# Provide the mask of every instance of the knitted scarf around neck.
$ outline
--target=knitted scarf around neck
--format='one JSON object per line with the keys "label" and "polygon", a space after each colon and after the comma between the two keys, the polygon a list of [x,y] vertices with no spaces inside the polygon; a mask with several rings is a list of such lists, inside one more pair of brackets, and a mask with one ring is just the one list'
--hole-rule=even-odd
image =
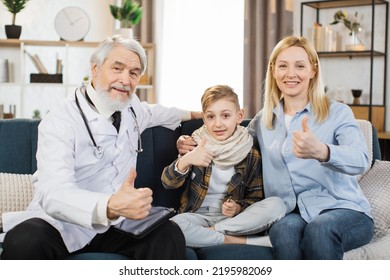
{"label": "knitted scarf around neck", "polygon": [[217,140],[212,136],[208,132],[204,124],[203,126],[193,132],[192,136],[195,141],[198,145],[200,143],[202,138],[205,137],[206,141],[205,147],[214,153],[213,163],[218,167],[224,169],[234,166],[246,158],[251,149],[253,145],[253,138],[243,126],[238,125],[234,133],[230,137],[225,140],[221,141]]}

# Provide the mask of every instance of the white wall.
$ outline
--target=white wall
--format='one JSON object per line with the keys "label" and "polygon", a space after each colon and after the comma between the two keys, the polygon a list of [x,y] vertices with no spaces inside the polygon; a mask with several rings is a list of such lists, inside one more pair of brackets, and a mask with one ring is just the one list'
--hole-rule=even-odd
{"label": "white wall", "polygon": [[[85,41],[100,41],[114,33],[114,20],[109,11],[109,4],[116,3],[116,0],[58,0],[30,0],[22,11],[16,15],[16,24],[22,26],[22,33],[20,39],[41,40],[59,40],[59,37],[56,32],[54,26],[55,15],[63,8],[67,6],[77,6],[83,8],[89,16],[91,23],[91,27],[89,33],[85,36]],[[12,22],[12,16],[1,1],[0,6],[0,39],[6,39],[4,25],[11,24]]]}
{"label": "white wall", "polygon": [[[337,92],[342,92],[341,96],[346,103],[351,103],[353,98],[349,91],[350,89],[355,88],[363,89],[363,93],[362,102],[368,102],[369,82],[369,59],[351,58],[334,58],[330,59],[321,58],[324,82],[329,88],[329,94],[335,96]],[[383,78],[390,80],[390,60],[388,55],[387,70],[387,77],[383,77],[383,59],[375,58],[374,63],[373,90],[373,104],[382,104],[383,98]],[[369,28],[371,25],[371,7],[365,6],[357,7],[340,8],[352,15],[356,11],[362,14],[362,33],[364,42],[367,49],[371,46],[370,38],[371,34]],[[385,19],[384,9],[377,7],[375,21],[375,32],[374,49],[380,51],[384,51],[383,47],[385,27],[383,23]],[[300,36],[301,2],[311,2],[306,0],[294,0],[294,33]],[[390,83],[387,81],[386,110],[386,131],[390,131]],[[337,9],[330,9],[322,11],[320,20],[323,25],[328,25],[333,19],[333,14]],[[312,15],[305,10],[304,15],[305,17],[304,22],[314,22]],[[346,31],[343,25],[340,23],[334,27],[340,32]],[[308,26],[304,26],[303,32],[306,36]]]}

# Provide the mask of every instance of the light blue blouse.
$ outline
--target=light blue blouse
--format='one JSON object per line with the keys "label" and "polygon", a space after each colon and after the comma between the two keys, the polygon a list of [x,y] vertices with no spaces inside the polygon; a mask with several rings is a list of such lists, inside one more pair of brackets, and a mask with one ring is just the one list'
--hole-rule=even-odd
{"label": "light blue blouse", "polygon": [[[346,208],[362,212],[371,217],[371,208],[354,175],[363,173],[369,166],[367,146],[358,124],[349,106],[332,100],[328,118],[321,124],[316,123],[314,115],[309,104],[301,111],[295,114],[287,131],[284,121],[283,102],[274,109],[274,130],[268,130],[261,121],[262,110],[255,116],[248,126],[249,132],[258,139],[261,148],[262,158],[264,191],[266,197],[277,196],[283,199],[289,213],[298,205],[303,220],[309,222],[325,209]],[[322,162],[312,159],[302,159],[295,156],[292,151],[292,131],[302,130],[302,119],[306,114],[309,118],[308,126],[320,141],[328,145],[330,152],[330,158],[328,162]]]}

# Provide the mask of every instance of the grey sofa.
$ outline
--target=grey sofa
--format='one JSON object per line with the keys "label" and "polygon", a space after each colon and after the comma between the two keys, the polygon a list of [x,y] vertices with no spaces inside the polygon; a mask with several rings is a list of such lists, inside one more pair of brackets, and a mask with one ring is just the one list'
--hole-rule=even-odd
{"label": "grey sofa", "polygon": [[[5,212],[22,210],[28,205],[33,193],[31,182],[31,175],[36,169],[36,161],[35,157],[37,142],[37,131],[39,120],[21,119],[14,119],[10,120],[0,120],[0,229],[1,225],[1,214]],[[346,253],[345,259],[390,259],[390,162],[380,161],[379,144],[375,132],[369,122],[362,122],[361,127],[365,134],[367,142],[373,161],[373,166],[365,175],[359,177],[363,189],[373,205],[373,210],[376,228],[374,240],[369,244]],[[195,129],[202,125],[202,120],[193,120],[184,123],[174,131],[161,127],[148,128],[142,135],[144,151],[138,157],[136,186],[148,186],[153,189],[154,203],[156,205],[178,208],[182,190],[165,190],[160,181],[162,169],[173,161],[177,157],[176,141],[179,136],[183,134],[189,135]],[[219,259],[242,259],[253,260],[272,259],[272,248],[252,245],[220,245],[196,249],[187,248],[187,259],[200,259],[204,260]],[[72,255],[69,259],[125,259],[124,256],[113,254],[90,253]],[[249,120],[245,120],[245,126]]]}

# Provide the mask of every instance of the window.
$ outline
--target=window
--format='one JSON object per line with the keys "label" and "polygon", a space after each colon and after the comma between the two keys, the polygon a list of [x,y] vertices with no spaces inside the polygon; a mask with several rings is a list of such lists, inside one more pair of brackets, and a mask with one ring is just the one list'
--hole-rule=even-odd
{"label": "window", "polygon": [[244,0],[162,0],[156,2],[156,89],[157,103],[169,106],[173,106],[189,110],[201,111],[200,99],[206,88],[218,84],[226,84],[232,87],[239,96],[240,103],[242,107],[243,75],[244,15]]}

